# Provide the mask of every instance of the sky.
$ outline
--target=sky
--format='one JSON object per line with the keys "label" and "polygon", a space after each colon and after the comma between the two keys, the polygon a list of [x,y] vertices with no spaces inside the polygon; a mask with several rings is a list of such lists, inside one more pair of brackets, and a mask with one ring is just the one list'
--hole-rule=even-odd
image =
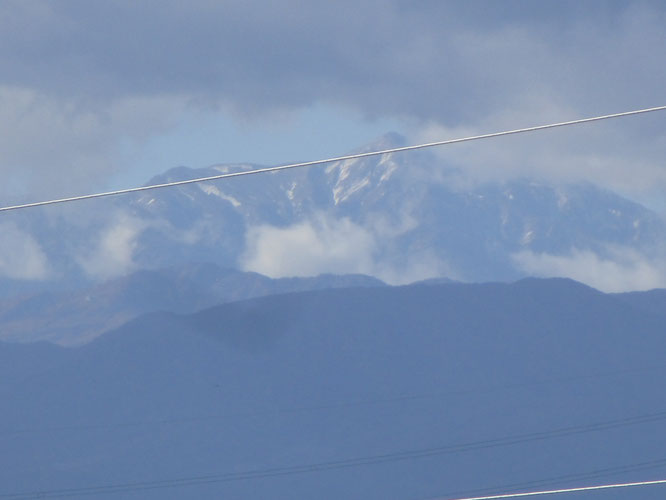
{"label": "sky", "polygon": [[[319,158],[353,151],[389,131],[398,131],[414,143],[661,105],[665,104],[666,5],[662,2],[566,1],[424,1],[382,0],[329,2],[286,0],[282,2],[192,0],[187,3],[165,0],[91,2],[84,0],[2,0],[0,11],[0,169],[5,179],[0,194],[9,201],[28,201],[145,183],[152,176],[178,165],[197,167],[229,162],[274,164]],[[590,180],[660,209],[666,192],[665,113],[486,144],[451,148],[439,151],[473,181],[531,175],[567,181]]]}
{"label": "sky", "polygon": [[[391,131],[401,134],[410,145],[666,105],[666,5],[663,1],[467,0],[264,1],[160,0],[90,2],[86,0],[0,0],[0,205],[10,205],[143,185],[155,176],[180,165],[195,168],[227,163],[282,164],[338,156],[364,148]],[[556,185],[585,182],[619,193],[666,216],[666,111],[635,117],[438,148],[439,163],[458,173],[451,189],[527,178]],[[520,269],[538,276],[568,276],[609,291],[666,286],[664,259],[651,260],[617,248],[612,259],[573,248],[569,255],[516,254]],[[356,256],[359,248],[331,249],[332,235],[357,235],[370,259],[380,244],[341,221],[317,221],[315,217],[283,232],[247,233],[247,244],[275,249],[274,238],[317,250],[310,260],[302,257],[292,274],[360,271],[342,266],[347,249]],[[133,270],[133,253],[143,226],[121,217],[100,236],[95,257],[76,257],[88,275],[104,279]],[[18,223],[5,221],[1,228],[0,276],[34,279],[50,275],[45,244]],[[249,248],[243,265],[277,276],[287,273],[282,262],[265,262]],[[435,272],[430,259],[420,255],[416,274]],[[367,269],[377,269],[377,262],[368,260]]]}

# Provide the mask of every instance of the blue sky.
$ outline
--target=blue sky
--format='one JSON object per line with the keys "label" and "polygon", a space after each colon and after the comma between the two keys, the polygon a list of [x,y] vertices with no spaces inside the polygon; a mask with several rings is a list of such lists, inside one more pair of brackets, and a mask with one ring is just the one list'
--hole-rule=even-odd
{"label": "blue sky", "polygon": [[[288,0],[284,2],[194,0],[186,4],[170,0],[92,2],[80,0],[7,0],[0,7],[0,169],[7,180],[0,192],[7,201],[26,201],[143,183],[154,175],[177,165],[196,167],[228,162],[280,163],[346,153],[389,131],[401,132],[412,142],[486,132],[666,104],[665,32],[666,8],[662,2],[566,1],[434,1],[370,0],[362,3]],[[508,143],[512,147],[492,146],[457,149],[441,153],[476,181],[532,175],[560,182],[591,181],[657,207],[666,192],[664,116],[640,118]]]}
{"label": "blue sky", "polygon": [[211,113],[203,116],[198,113],[184,114],[173,128],[138,145],[127,145],[124,153],[126,164],[133,166],[111,180],[113,189],[145,183],[149,176],[171,166],[183,165],[195,168],[221,163],[251,163],[269,165],[336,156],[368,143],[387,132],[408,129],[409,125],[403,120],[391,118],[369,119],[351,111],[341,110],[328,106],[314,105],[274,119],[259,118],[245,121],[220,113]]}

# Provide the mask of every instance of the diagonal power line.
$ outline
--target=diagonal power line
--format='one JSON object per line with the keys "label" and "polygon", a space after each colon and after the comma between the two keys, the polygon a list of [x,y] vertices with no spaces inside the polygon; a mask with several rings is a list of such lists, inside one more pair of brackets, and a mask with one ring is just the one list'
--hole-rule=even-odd
{"label": "diagonal power line", "polygon": [[609,484],[592,486],[569,488],[549,490],[536,491],[520,493],[513,493],[476,497],[470,497],[455,499],[456,500],[494,500],[518,498],[551,495],[590,491],[614,489],[636,487],[645,486],[662,485],[666,484],[666,479],[661,480],[645,481],[638,482]]}
{"label": "diagonal power line", "polygon": [[265,173],[297,168],[310,167],[334,162],[375,156],[392,153],[404,152],[459,143],[530,132],[593,122],[665,110],[666,106],[654,107],[555,123],[458,138],[407,146],[341,156],[317,160],[223,174],[198,178],[130,188],[64,198],[0,207],[0,212],[31,208],[36,207],[126,194],[189,184],[235,177]]}
{"label": "diagonal power line", "polygon": [[[659,412],[620,419],[575,426],[473,442],[446,445],[432,448],[395,451],[382,454],[327,461],[223,473],[215,473],[148,481],[126,482],[60,489],[50,489],[9,493],[0,493],[0,499],[24,500],[39,498],[58,498],[84,496],[90,497],[105,494],[174,488],[201,485],[253,480],[321,472],[408,461],[452,454],[504,447],[539,441],[603,431],[623,427],[663,421],[666,417],[666,412]],[[581,479],[666,466],[666,459],[594,472],[590,474],[575,474],[574,478]],[[534,481],[520,486],[535,486]],[[569,477],[560,477],[553,480],[572,479]],[[535,482],[542,486],[543,481]]]}

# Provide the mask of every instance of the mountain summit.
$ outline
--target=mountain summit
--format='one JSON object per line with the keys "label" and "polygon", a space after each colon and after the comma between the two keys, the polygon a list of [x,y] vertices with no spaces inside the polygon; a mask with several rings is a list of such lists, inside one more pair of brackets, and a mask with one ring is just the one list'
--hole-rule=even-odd
{"label": "mountain summit", "polygon": [[[20,283],[31,280],[98,281],[141,269],[155,269],[191,262],[211,262],[224,267],[258,272],[274,277],[316,275],[322,273],[359,273],[376,276],[390,283],[403,283],[442,276],[464,281],[512,280],[531,275],[565,275],[609,291],[658,287],[665,273],[655,272],[650,263],[666,242],[666,224],[653,212],[618,195],[589,185],[554,185],[530,179],[486,183],[464,188],[455,180],[459,173],[430,151],[423,150],[335,162],[327,165],[181,186],[81,204],[9,215],[7,222],[22,239],[36,266],[21,274],[16,268],[4,275]],[[246,163],[193,169],[180,166],[150,180],[151,184],[208,176],[257,167]],[[362,151],[380,150],[404,145],[404,138],[390,133]],[[644,279],[605,281],[599,278],[610,269],[620,274],[641,271]]]}

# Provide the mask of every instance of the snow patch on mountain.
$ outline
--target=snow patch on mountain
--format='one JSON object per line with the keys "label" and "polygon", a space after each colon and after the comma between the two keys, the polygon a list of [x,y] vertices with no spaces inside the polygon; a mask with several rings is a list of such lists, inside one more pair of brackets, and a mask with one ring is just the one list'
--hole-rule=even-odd
{"label": "snow patch on mountain", "polygon": [[241,207],[241,202],[232,196],[227,195],[220,191],[215,185],[202,183],[198,184],[199,188],[204,192],[209,195],[213,195],[218,197],[229,202],[236,208]]}
{"label": "snow patch on mountain", "polygon": [[370,180],[366,178],[365,179],[361,179],[355,183],[349,186],[336,186],[333,190],[334,199],[336,205],[344,201],[354,194],[370,184]]}
{"label": "snow patch on mountain", "polygon": [[[588,184],[567,185],[547,183],[542,179],[519,179],[471,184],[455,181],[464,174],[430,151],[413,151],[408,154],[386,154],[335,162],[323,168],[297,169],[202,183],[95,201],[95,211],[56,209],[48,212],[28,211],[13,216],[14,243],[20,248],[2,253],[0,293],[17,287],[5,279],[25,280],[56,279],[47,271],[55,269],[67,280],[95,280],[129,272],[135,269],[165,267],[193,261],[209,261],[224,267],[240,266],[275,276],[318,274],[324,272],[363,272],[395,283],[417,275],[421,279],[445,276],[464,281],[514,280],[537,271],[553,276],[581,259],[572,249],[593,254],[601,262],[611,261],[618,265],[606,269],[617,274],[637,273],[636,280],[619,280],[636,286],[649,281],[640,277],[643,267],[629,264],[609,248],[629,248],[650,264],[663,258],[666,241],[666,224],[657,214],[620,196]],[[195,169],[176,167],[150,180],[149,185],[198,178],[258,168],[246,163]],[[390,134],[359,152],[404,146],[404,139]],[[21,253],[34,256],[28,269],[15,264],[4,254]],[[116,214],[125,213],[127,219],[117,219]],[[574,275],[587,283],[579,272]]]}
{"label": "snow patch on mountain", "polygon": [[534,240],[535,236],[535,231],[532,229],[527,229],[523,235],[520,242],[521,245],[528,245]]}
{"label": "snow patch on mountain", "polygon": [[297,184],[296,182],[292,182],[290,187],[287,191],[287,196],[290,201],[293,201],[295,196],[294,193],[297,186]]}
{"label": "snow patch on mountain", "polygon": [[399,167],[398,163],[393,160],[393,156],[391,153],[382,155],[377,167],[384,167],[384,171],[383,171],[379,180],[380,183],[387,181]]}

